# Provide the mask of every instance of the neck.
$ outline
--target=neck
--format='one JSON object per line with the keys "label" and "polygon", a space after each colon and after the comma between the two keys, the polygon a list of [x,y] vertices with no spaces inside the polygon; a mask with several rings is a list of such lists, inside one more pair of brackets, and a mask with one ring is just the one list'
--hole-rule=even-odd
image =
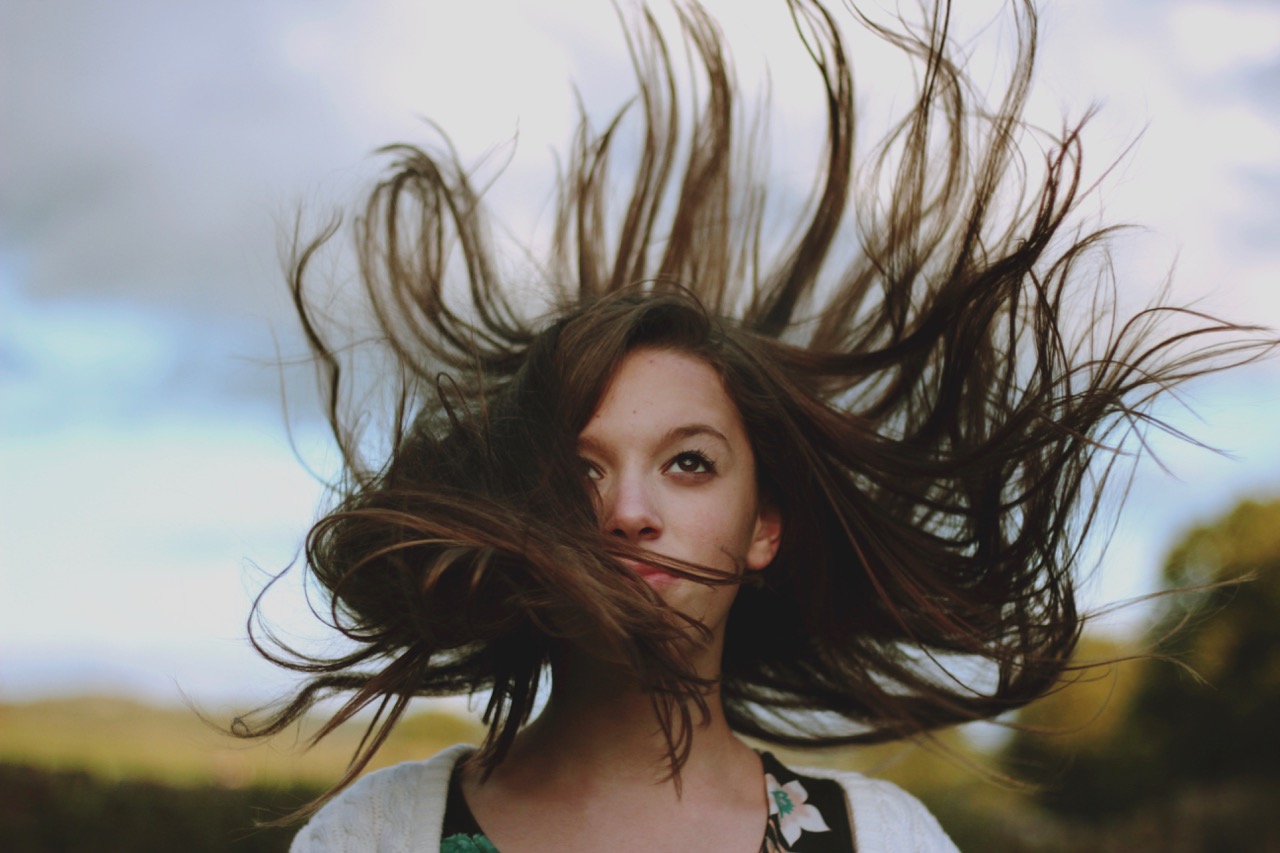
{"label": "neck", "polygon": [[[765,829],[767,801],[760,759],[729,730],[718,691],[712,686],[704,696],[708,711],[705,719],[696,714],[689,730],[689,751],[676,780],[671,773],[668,744],[660,728],[647,690],[612,667],[579,653],[565,653],[553,665],[553,692],[541,716],[518,735],[509,753],[486,779],[475,768],[463,768],[462,790],[475,818],[498,849],[565,852],[636,848],[640,838],[645,849],[757,849]],[[570,803],[577,817],[569,822],[559,819]]]}
{"label": "neck", "polygon": [[[633,679],[579,651],[568,650],[554,664],[552,693],[542,714],[516,738],[510,753],[494,773],[516,777],[534,771],[544,780],[553,777],[576,779],[579,785],[607,779],[612,786],[624,779],[654,786],[670,779],[669,744],[659,724],[651,694]],[[708,712],[703,716],[696,707],[690,707],[690,749],[680,777],[688,782],[722,773],[725,767],[756,759],[731,731],[725,717],[718,686],[712,685],[703,696]],[[701,677],[718,677],[719,648],[709,649],[693,661]],[[680,732],[676,721],[677,746]]]}

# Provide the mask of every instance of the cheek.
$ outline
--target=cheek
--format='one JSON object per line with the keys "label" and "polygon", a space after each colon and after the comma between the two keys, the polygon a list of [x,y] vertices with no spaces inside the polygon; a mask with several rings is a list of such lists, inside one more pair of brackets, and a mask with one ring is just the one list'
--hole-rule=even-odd
{"label": "cheek", "polygon": [[745,556],[754,535],[755,523],[754,505],[728,498],[709,506],[700,508],[685,515],[691,530],[708,549],[708,557],[713,560],[720,559],[727,553],[739,561]]}

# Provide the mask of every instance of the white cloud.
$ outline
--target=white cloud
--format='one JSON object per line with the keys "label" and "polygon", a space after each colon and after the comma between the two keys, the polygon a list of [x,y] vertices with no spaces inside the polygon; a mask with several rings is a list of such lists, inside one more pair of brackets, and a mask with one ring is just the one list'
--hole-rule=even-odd
{"label": "white cloud", "polygon": [[1230,4],[1219,2],[1169,3],[1168,17],[1171,47],[1177,54],[1181,63],[1194,74],[1202,76],[1227,75],[1276,61],[1280,54],[1280,9],[1273,4]]}
{"label": "white cloud", "polygon": [[[126,430],[90,424],[8,442],[0,448],[0,516],[6,520],[0,532],[0,664],[11,683],[0,677],[0,690],[23,692],[24,684],[11,682],[22,673],[50,689],[68,689],[56,672],[33,672],[32,659],[63,666],[63,679],[84,677],[74,666],[77,654],[139,669],[130,678],[152,691],[192,673],[201,687],[229,697],[238,691],[234,680],[215,686],[199,675],[204,659],[256,666],[242,635],[250,601],[264,577],[250,563],[274,574],[291,561],[319,501],[320,489],[291,455],[281,433],[232,419],[199,421],[172,416]],[[273,608],[287,630],[306,631],[310,622],[296,597],[289,606]],[[138,661],[163,661],[162,670],[148,672]]]}

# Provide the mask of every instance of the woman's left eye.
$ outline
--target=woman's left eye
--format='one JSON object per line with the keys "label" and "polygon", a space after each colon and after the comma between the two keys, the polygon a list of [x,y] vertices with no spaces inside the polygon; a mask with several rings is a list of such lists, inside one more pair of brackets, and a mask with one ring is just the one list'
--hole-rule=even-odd
{"label": "woman's left eye", "polygon": [[670,464],[671,468],[681,473],[693,474],[700,473],[713,473],[715,469],[714,463],[702,453],[694,451],[687,451],[676,456]]}

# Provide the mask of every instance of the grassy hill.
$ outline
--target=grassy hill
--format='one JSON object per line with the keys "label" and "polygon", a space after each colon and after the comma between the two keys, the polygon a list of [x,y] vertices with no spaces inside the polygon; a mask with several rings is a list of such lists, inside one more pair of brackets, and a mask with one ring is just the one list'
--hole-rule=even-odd
{"label": "grassy hill", "polygon": [[[58,770],[85,771],[105,780],[137,780],[189,786],[211,784],[233,787],[253,785],[327,785],[339,777],[363,733],[363,725],[348,724],[310,750],[304,748],[308,735],[320,724],[318,718],[298,731],[265,742],[239,740],[216,728],[229,726],[236,712],[157,707],[118,697],[84,696],[17,704],[0,704],[0,763]],[[780,759],[790,764],[858,769],[895,780],[914,790],[972,782],[972,774],[956,764],[911,745],[895,745],[879,748],[807,752],[773,749]],[[429,756],[452,743],[478,743],[485,731],[475,720],[447,708],[426,706],[401,721],[369,769]],[[962,754],[974,755],[961,739],[950,737],[948,745]]]}
{"label": "grassy hill", "polygon": [[[265,742],[244,742],[217,730],[230,725],[235,713],[183,708],[160,708],[121,698],[88,696],[0,706],[0,847],[7,853],[38,851],[223,851],[248,853],[284,851],[294,830],[255,829],[255,822],[281,816],[311,799],[339,778],[362,733],[361,725],[347,725],[309,751],[303,746],[319,719],[297,732]],[[811,753],[772,750],[787,764],[859,768],[896,781],[928,799],[951,830],[963,833],[972,802],[992,794],[991,786],[974,785],[975,774],[958,763],[913,746],[899,746]],[[424,758],[456,742],[478,742],[484,733],[475,721],[442,706],[427,705],[403,720],[380,752],[371,769],[406,760]],[[979,761],[981,756],[959,736],[951,732],[943,737],[948,748]]]}
{"label": "grassy hill", "polygon": [[[283,853],[297,828],[272,829],[256,826],[259,821],[274,819],[306,803],[339,778],[362,733],[362,726],[345,726],[313,750],[301,748],[315,724],[268,742],[244,742],[217,729],[230,725],[235,713],[203,710],[206,719],[190,708],[161,708],[115,697],[88,696],[0,706],[0,848],[7,853],[112,853],[157,853],[180,850],[186,853]],[[476,722],[448,710],[428,706],[405,720],[380,753],[374,767],[430,755],[447,745],[461,741],[476,742],[482,733]]]}
{"label": "grassy hill", "polygon": [[[303,750],[307,734],[316,728],[316,721],[299,733],[281,736],[267,742],[238,740],[215,728],[229,726],[235,713],[203,710],[206,720],[190,708],[160,708],[116,697],[90,696],[15,704],[0,704],[0,763],[69,771],[84,771],[108,781],[138,780],[185,786],[212,784],[233,788],[254,785],[303,785],[325,786],[339,778],[363,731],[363,726],[348,724],[311,750]],[[430,708],[414,713],[401,724],[378,755],[374,768],[405,760],[428,757],[445,746],[462,741],[477,742],[483,732],[477,723],[449,710]]]}

